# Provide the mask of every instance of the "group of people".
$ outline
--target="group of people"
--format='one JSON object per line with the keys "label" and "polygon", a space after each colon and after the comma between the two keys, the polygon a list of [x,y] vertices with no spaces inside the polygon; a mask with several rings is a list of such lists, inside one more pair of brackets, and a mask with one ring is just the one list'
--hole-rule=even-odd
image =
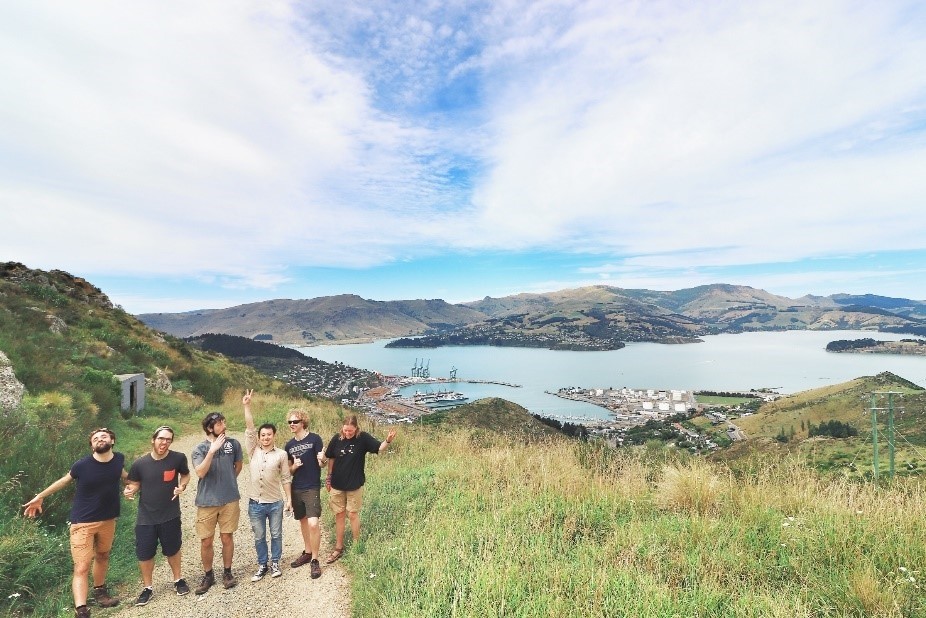
{"label": "group of people", "polygon": [[[247,390],[242,399],[245,422],[245,445],[227,435],[226,419],[219,411],[208,414],[201,423],[206,438],[191,453],[193,472],[197,475],[195,531],[200,540],[200,551],[204,574],[194,594],[203,595],[217,582],[213,568],[215,532],[218,528],[223,568],[221,583],[226,590],[238,584],[233,572],[234,537],[240,518],[240,496],[237,478],[243,468],[243,452],[249,456],[248,513],[254,538],[258,567],[250,581],[281,576],[283,513],[291,511],[300,524],[305,549],[290,565],[293,569],[309,564],[312,580],[320,577],[321,470],[327,469],[325,484],[335,522],[335,546],[325,562],[331,564],[343,556],[346,519],[350,520],[353,540],[359,539],[366,453],[382,454],[397,435],[393,428],[382,442],[359,429],[357,416],[349,416],[325,448],[319,435],[308,430],[308,413],[299,409],[289,410],[286,421],[293,435],[282,450],[275,445],[277,426],[268,422],[256,427],[251,409],[253,390]],[[74,565],[72,587],[77,618],[89,617],[88,599],[91,595],[87,576],[93,578],[92,599],[100,607],[115,607],[120,601],[109,594],[105,582],[115,531],[115,522],[120,513],[120,483],[124,483],[123,496],[131,501],[138,497],[135,545],[143,587],[135,605],[146,605],[153,596],[154,559],[159,545],[171,569],[175,593],[182,596],[191,592],[181,573],[182,529],[179,496],[187,490],[191,474],[186,455],[170,449],[175,432],[167,425],[158,427],[151,436],[151,451],[135,461],[126,472],[124,454],[114,451],[116,435],[110,428],[95,429],[89,436],[91,453],[74,463],[68,472],[24,505],[25,515],[33,518],[42,512],[44,498],[75,482],[76,488],[70,515],[70,547]]]}

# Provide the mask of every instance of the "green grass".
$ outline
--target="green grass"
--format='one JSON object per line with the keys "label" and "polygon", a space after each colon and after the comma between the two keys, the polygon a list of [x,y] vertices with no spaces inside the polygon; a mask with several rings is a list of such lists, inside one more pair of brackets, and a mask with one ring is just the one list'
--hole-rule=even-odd
{"label": "green grass", "polygon": [[758,464],[750,471],[728,469],[725,465],[682,459],[665,468],[643,450],[606,455],[558,440],[534,446],[511,444],[482,446],[463,430],[437,432],[415,428],[403,433],[393,454],[373,459],[365,499],[363,540],[348,553],[347,562],[354,573],[354,616],[616,616],[912,616],[926,614],[926,600],[918,584],[903,580],[901,567],[913,571],[926,560],[926,532],[919,526],[926,496],[923,486],[912,481],[884,489],[821,477],[796,461]]}

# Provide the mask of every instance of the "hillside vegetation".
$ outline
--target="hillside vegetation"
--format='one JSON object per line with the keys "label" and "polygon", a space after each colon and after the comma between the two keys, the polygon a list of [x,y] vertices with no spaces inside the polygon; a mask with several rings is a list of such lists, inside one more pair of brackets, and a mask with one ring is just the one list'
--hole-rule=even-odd
{"label": "hillside vegetation", "polygon": [[[67,549],[67,520],[74,488],[61,491],[45,500],[45,512],[37,523],[21,518],[21,505],[68,471],[72,463],[89,452],[88,436],[91,429],[105,425],[117,433],[117,448],[130,459],[148,450],[151,431],[161,424],[170,424],[180,434],[201,432],[199,422],[208,409],[222,408],[230,418],[240,417],[239,405],[225,406],[226,396],[231,392],[233,405],[242,387],[247,386],[291,404],[298,391],[245,366],[232,363],[219,354],[202,352],[172,337],[162,337],[117,307],[94,285],[60,271],[42,272],[14,263],[0,264],[0,349],[9,360],[11,373],[0,389],[10,393],[17,391],[13,379],[26,387],[20,405],[0,405],[0,436],[5,450],[0,462],[0,612],[7,616],[35,610],[38,615],[57,615],[62,607],[69,607],[71,567]],[[113,375],[139,372],[153,378],[160,371],[172,388],[168,393],[153,386],[147,389],[145,409],[138,414],[120,412],[121,393]],[[138,577],[132,544],[116,544],[112,567],[114,581]],[[131,539],[135,504],[124,504],[118,535]],[[312,405],[335,420],[338,413],[333,406],[304,401],[302,405]],[[337,424],[334,420],[327,425],[333,431]],[[277,422],[286,408],[279,408]]]}
{"label": "hillside vegetation", "polygon": [[[822,471],[837,470],[841,474],[867,479],[872,475],[872,453],[871,394],[881,392],[894,392],[895,422],[896,474],[900,476],[918,476],[926,473],[926,392],[922,387],[888,372],[876,376],[859,378],[849,382],[805,391],[762,405],[754,415],[737,419],[735,423],[751,438],[746,443],[738,443],[719,457],[733,457],[760,452],[773,458],[787,452],[802,457],[811,465]],[[842,439],[810,436],[811,428],[829,422],[838,422],[852,427],[858,432],[858,436]],[[886,474],[888,469],[887,409],[878,411],[880,446],[879,474]],[[878,396],[874,407],[887,408],[887,396]]]}
{"label": "hillside vegetation", "polygon": [[[802,453],[754,451],[729,461],[709,461],[657,444],[619,450],[562,437],[511,403],[484,399],[403,428],[388,453],[368,460],[361,541],[349,544],[343,561],[352,573],[353,616],[519,616],[762,617],[925,616],[926,598],[920,581],[926,558],[926,488],[914,475],[877,487],[837,470],[825,474],[811,468]],[[40,522],[22,519],[19,506],[86,452],[89,428],[104,424],[116,430],[119,449],[131,457],[147,450],[151,430],[166,421],[184,432],[196,432],[206,409],[222,409],[233,427],[241,427],[239,387],[254,387],[261,394],[256,420],[279,420],[291,405],[306,406],[325,440],[337,429],[342,411],[328,401],[306,399],[246,367],[154,333],[115,307],[93,285],[60,272],[44,273],[6,264],[0,272],[0,345],[28,390],[21,406],[2,411],[5,458],[0,461],[0,611],[5,615],[59,616],[70,612],[70,570],[64,526],[70,495],[66,491],[49,498]],[[121,416],[111,375],[158,368],[173,379],[174,392],[149,391],[148,406],[140,416]],[[137,591],[137,570],[132,543],[116,542],[110,577],[127,595]],[[775,414],[826,404],[839,390],[785,399]],[[124,504],[117,539],[132,539],[133,505]],[[908,403],[921,392],[880,375],[875,385],[908,389]],[[382,437],[384,430],[365,421],[362,428]],[[779,421],[756,414],[757,427]],[[871,383],[849,385],[862,397]]]}

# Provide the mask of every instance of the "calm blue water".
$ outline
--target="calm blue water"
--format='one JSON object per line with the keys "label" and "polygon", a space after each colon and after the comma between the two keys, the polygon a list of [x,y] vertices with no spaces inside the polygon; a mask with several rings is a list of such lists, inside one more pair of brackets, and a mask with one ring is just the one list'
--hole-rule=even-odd
{"label": "calm blue water", "polygon": [[709,336],[700,344],[670,345],[632,342],[621,350],[598,352],[576,352],[521,348],[502,348],[482,346],[448,347],[433,349],[385,349],[386,340],[368,344],[320,346],[297,348],[304,354],[330,362],[336,361],[390,375],[410,375],[414,361],[429,363],[432,377],[448,377],[452,367],[457,367],[457,379],[484,379],[521,384],[521,388],[477,384],[459,383],[453,388],[473,399],[496,396],[513,401],[536,413],[564,417],[609,418],[605,410],[592,405],[569,401],[544,393],[568,386],[594,387],[619,387],[730,391],[764,387],[775,388],[784,393],[792,393],[889,371],[920,385],[926,385],[926,356],[913,356],[827,353],[824,348],[828,342],[839,339],[872,338],[882,340],[897,340],[913,336],[855,331],[792,331]]}

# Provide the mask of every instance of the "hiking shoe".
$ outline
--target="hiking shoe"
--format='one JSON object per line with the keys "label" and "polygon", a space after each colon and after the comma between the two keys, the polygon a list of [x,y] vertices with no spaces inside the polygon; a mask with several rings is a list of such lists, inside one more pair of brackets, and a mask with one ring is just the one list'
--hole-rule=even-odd
{"label": "hiking shoe", "polygon": [[267,573],[269,569],[266,564],[261,564],[255,574],[252,576],[251,581],[254,582],[260,581]]}
{"label": "hiking shoe", "polygon": [[310,562],[312,558],[312,555],[304,551],[302,553],[295,561],[291,562],[291,568],[297,568]]}
{"label": "hiking shoe", "polygon": [[270,569],[271,577],[274,578],[281,577],[282,573],[278,562],[270,562]]}
{"label": "hiking shoe", "polygon": [[174,583],[175,588],[177,596],[182,596],[186,595],[190,592],[190,588],[183,578],[181,578]]}
{"label": "hiking shoe", "polygon": [[114,607],[119,604],[119,600],[110,596],[105,585],[103,586],[93,588],[93,599],[99,607],[106,608]]}
{"label": "hiking shoe", "polygon": [[322,573],[319,562],[316,558],[311,561],[311,578],[314,579],[320,578]]}
{"label": "hiking shoe", "polygon": [[237,580],[230,571],[223,572],[223,585],[225,589],[229,589],[237,585]]}
{"label": "hiking shoe", "polygon": [[153,589],[151,588],[145,587],[140,594],[137,599],[135,603],[136,606],[144,606],[148,604],[151,599],[153,595]]}
{"label": "hiking shoe", "polygon": [[91,614],[89,609],[87,605],[83,605],[75,609],[75,618],[90,618]]}
{"label": "hiking shoe", "polygon": [[194,591],[196,595],[201,595],[206,593],[215,583],[214,574],[210,573],[204,575],[198,587]]}

